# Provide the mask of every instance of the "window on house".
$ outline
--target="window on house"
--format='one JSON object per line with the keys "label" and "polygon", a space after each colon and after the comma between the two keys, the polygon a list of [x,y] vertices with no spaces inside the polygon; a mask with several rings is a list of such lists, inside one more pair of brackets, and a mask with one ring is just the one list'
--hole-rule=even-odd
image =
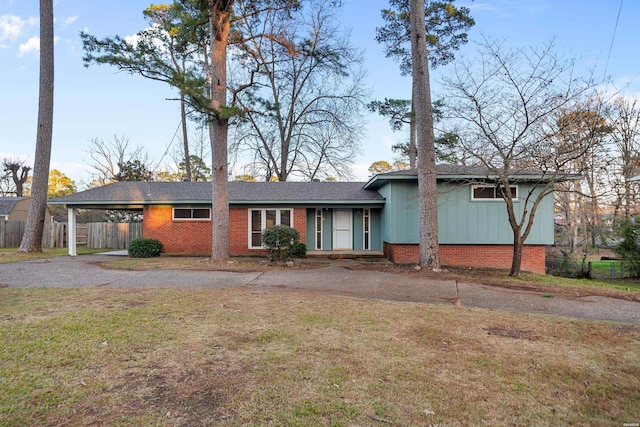
{"label": "window on house", "polygon": [[318,250],[322,250],[322,234],[323,216],[322,209],[317,209],[316,212],[316,249]]}
{"label": "window on house", "polygon": [[[472,186],[472,200],[493,200],[497,199],[502,200],[501,187],[499,186]],[[517,186],[509,186],[510,194],[512,199],[517,200],[518,196],[518,190]]]}
{"label": "window on house", "polygon": [[261,236],[263,231],[275,225],[282,225],[293,226],[293,209],[253,209],[249,211],[249,229],[250,234],[249,239],[249,248],[262,248]]}
{"label": "window on house", "polygon": [[370,248],[370,210],[368,209],[364,209],[363,212],[363,223],[364,237],[363,246],[364,250],[369,250]]}
{"label": "window on house", "polygon": [[211,208],[173,208],[173,220],[207,220],[211,219]]}

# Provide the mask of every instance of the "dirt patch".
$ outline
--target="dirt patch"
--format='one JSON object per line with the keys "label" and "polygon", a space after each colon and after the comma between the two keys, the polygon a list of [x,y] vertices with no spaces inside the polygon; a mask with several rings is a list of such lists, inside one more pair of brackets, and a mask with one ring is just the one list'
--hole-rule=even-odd
{"label": "dirt patch", "polygon": [[329,266],[329,262],[325,260],[310,259],[294,260],[293,264],[273,263],[264,258],[235,258],[225,261],[214,261],[210,258],[200,257],[161,256],[156,258],[124,258],[94,263],[103,268],[111,269],[137,271],[162,270],[218,271],[250,273],[255,272],[262,272],[274,270],[302,270],[322,268]]}
{"label": "dirt patch", "polygon": [[508,329],[497,327],[492,327],[490,328],[483,328],[489,335],[493,335],[502,337],[520,339],[535,340],[535,337],[532,331],[524,330],[512,329]]}

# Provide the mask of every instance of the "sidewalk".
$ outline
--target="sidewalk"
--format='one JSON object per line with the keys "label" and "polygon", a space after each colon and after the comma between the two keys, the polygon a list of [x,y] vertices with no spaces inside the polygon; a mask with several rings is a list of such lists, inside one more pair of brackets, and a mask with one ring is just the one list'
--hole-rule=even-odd
{"label": "sidewalk", "polygon": [[364,298],[427,303],[441,303],[489,309],[496,309],[610,321],[640,323],[640,303],[607,297],[592,296],[568,299],[560,297],[544,298],[540,293],[445,280],[439,281],[388,273],[347,269],[351,260],[332,260],[329,267],[305,270],[280,270],[240,273],[217,271],[154,270],[142,271],[108,270],[96,264],[114,257],[96,254],[73,257],[63,257],[6,264],[0,264],[0,287],[21,288],[43,287],[72,288],[104,287],[109,288],[228,288],[241,286],[268,291],[278,291],[289,290]]}

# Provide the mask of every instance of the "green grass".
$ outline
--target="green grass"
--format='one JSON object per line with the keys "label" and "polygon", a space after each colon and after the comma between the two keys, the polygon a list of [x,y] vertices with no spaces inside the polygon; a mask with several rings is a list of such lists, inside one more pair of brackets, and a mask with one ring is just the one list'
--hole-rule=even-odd
{"label": "green grass", "polygon": [[242,288],[222,290],[0,289],[0,425],[124,425],[157,426],[192,425],[282,425],[301,426],[324,425],[467,425],[590,425],[617,426],[640,419],[640,326],[460,307],[380,301],[292,292],[259,292]]}

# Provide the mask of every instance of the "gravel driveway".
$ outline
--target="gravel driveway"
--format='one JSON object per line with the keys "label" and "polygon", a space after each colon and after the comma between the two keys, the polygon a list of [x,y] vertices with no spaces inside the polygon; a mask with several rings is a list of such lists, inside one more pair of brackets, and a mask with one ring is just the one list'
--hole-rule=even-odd
{"label": "gravel driveway", "polygon": [[276,270],[264,272],[245,272],[165,270],[133,271],[105,269],[96,264],[113,257],[98,254],[73,257],[61,257],[0,265],[0,287],[21,288],[44,287],[73,288],[105,287],[110,288],[227,288],[240,286],[271,291],[291,290],[386,300],[453,304],[471,307],[506,310],[621,322],[640,323],[640,303],[608,297],[592,296],[570,299],[560,298],[543,298],[540,293],[500,288],[468,283],[458,283],[449,280],[437,281],[372,271],[347,270],[350,260],[332,260],[329,267],[305,270]]}

